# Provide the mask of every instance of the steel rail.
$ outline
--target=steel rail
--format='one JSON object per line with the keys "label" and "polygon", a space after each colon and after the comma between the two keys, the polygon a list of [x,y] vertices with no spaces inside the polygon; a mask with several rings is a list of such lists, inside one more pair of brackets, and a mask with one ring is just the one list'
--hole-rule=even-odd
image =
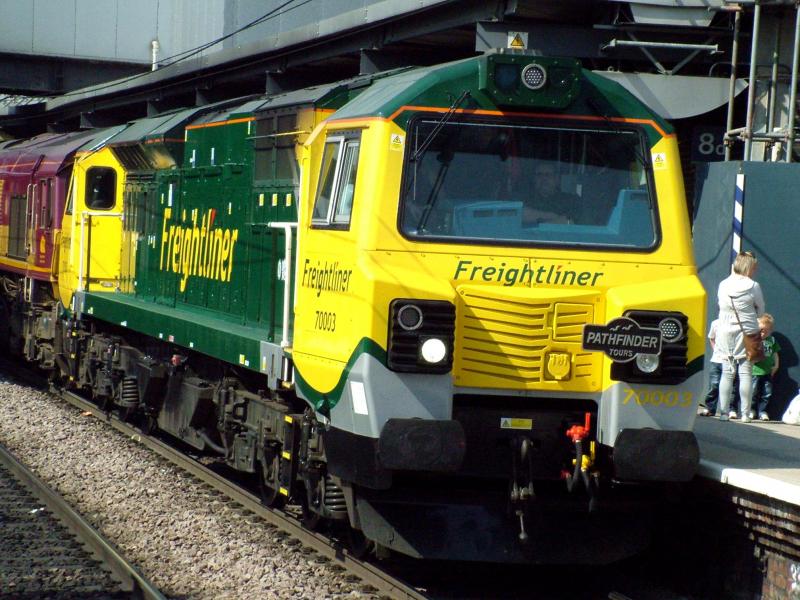
{"label": "steel rail", "polygon": [[58,395],[71,404],[105,422],[215,489],[257,516],[280,529],[324,557],[343,568],[374,588],[380,593],[399,600],[425,600],[429,598],[409,585],[385,572],[375,565],[357,559],[341,544],[321,534],[304,528],[298,519],[283,511],[269,508],[262,504],[259,497],[248,492],[167,444],[142,432],[137,428],[104,411],[75,393],[53,388],[51,392]]}
{"label": "steel rail", "polygon": [[46,506],[50,512],[70,530],[75,536],[81,540],[94,556],[110,569],[113,574],[121,583],[124,591],[131,593],[133,597],[148,600],[165,600],[165,596],[145,578],[141,575],[135,567],[127,561],[117,548],[97,531],[60,496],[49,487],[31,471],[16,459],[7,448],[0,444],[0,462],[6,468]]}

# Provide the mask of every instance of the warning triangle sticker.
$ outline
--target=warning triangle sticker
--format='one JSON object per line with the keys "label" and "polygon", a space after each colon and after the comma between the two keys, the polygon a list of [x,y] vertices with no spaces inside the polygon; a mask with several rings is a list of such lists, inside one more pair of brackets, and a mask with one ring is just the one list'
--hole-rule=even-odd
{"label": "warning triangle sticker", "polygon": [[520,34],[516,33],[513,37],[509,44],[509,47],[515,49],[525,49],[525,44]]}

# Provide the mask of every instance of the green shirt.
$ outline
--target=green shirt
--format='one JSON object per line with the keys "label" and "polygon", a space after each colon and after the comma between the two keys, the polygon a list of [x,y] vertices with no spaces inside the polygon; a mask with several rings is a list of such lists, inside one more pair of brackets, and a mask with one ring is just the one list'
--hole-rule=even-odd
{"label": "green shirt", "polygon": [[753,376],[761,376],[770,375],[774,364],[774,354],[780,351],[780,346],[773,336],[768,337],[763,339],[765,358],[761,361],[753,365],[752,372]]}

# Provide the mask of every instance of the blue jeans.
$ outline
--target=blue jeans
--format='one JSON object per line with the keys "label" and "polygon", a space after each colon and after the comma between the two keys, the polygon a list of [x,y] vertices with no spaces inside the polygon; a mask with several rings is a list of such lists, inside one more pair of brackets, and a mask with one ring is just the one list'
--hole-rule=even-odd
{"label": "blue jeans", "polygon": [[773,388],[772,377],[769,375],[753,375],[753,402],[756,407],[757,416],[768,413],[767,408],[772,396]]}
{"label": "blue jeans", "polygon": [[708,383],[708,389],[705,398],[705,405],[709,412],[712,414],[716,413],[719,395],[719,387],[722,371],[722,364],[720,363],[710,362],[708,370],[709,374]]}
{"label": "blue jeans", "polygon": [[[719,395],[719,389],[722,372],[722,363],[709,362],[709,370],[708,387],[704,402],[705,406],[711,415],[717,414],[717,410]],[[734,399],[731,406],[735,408],[738,404],[738,374],[734,378]]]}

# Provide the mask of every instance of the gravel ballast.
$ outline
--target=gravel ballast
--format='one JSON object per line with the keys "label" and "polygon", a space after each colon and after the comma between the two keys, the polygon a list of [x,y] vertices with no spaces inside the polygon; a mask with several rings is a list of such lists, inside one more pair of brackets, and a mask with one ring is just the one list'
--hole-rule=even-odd
{"label": "gravel ballast", "polygon": [[374,594],[363,591],[363,584],[337,567],[322,561],[319,556],[304,549],[299,543],[231,502],[222,501],[209,487],[188,476],[152,452],[117,431],[50,394],[14,383],[0,374],[0,439],[16,456],[70,502],[98,530],[117,545],[151,582],[169,596],[189,599],[306,598],[376,598]]}

